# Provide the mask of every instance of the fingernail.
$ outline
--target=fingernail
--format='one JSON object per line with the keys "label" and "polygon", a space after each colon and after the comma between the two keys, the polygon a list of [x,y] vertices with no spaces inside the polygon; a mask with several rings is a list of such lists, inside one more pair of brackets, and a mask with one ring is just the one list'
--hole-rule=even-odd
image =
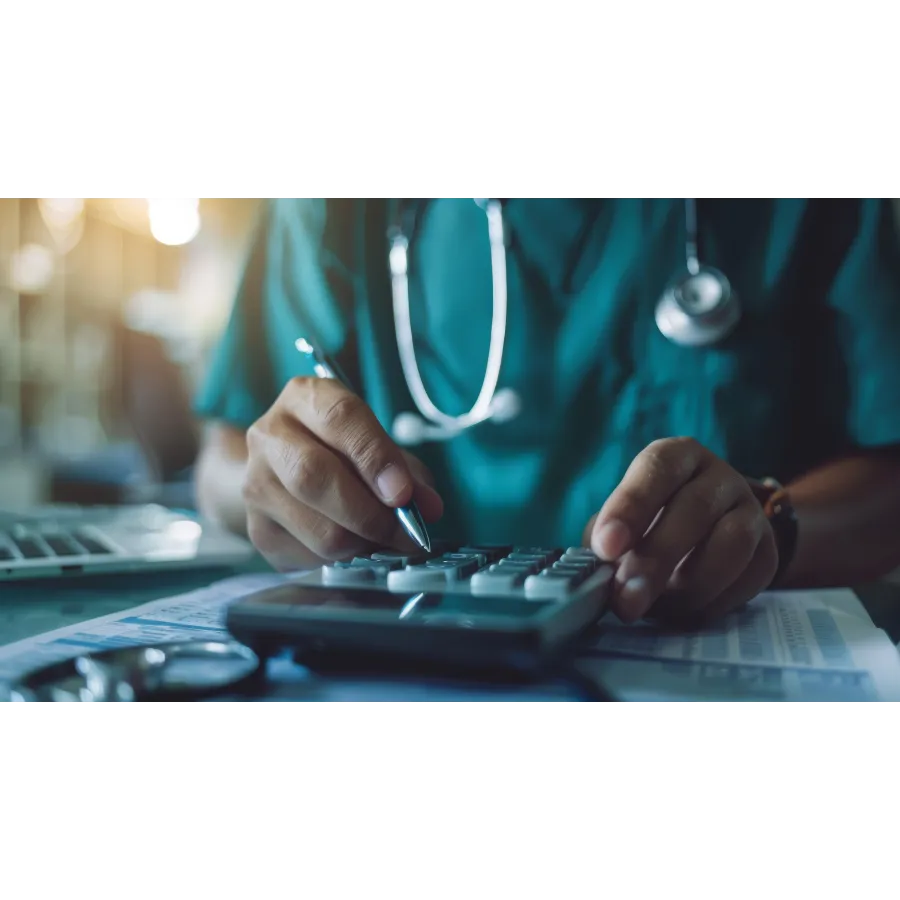
{"label": "fingernail", "polygon": [[649,605],[650,585],[649,579],[644,576],[636,576],[625,582],[620,591],[620,596],[623,601],[636,612],[643,614]]}
{"label": "fingernail", "polygon": [[611,520],[599,529],[596,541],[596,550],[599,556],[607,561],[613,561],[617,559],[627,550],[630,539],[630,532],[627,526],[619,520]]}
{"label": "fingernail", "polygon": [[391,464],[384,469],[377,477],[376,482],[376,486],[383,500],[389,503],[395,500],[404,490],[408,484],[408,479],[400,469],[395,465]]}

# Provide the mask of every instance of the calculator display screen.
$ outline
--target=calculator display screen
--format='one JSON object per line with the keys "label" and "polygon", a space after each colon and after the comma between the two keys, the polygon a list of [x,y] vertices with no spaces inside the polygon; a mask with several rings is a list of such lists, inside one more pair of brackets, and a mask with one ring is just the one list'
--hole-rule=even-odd
{"label": "calculator display screen", "polygon": [[517,598],[493,598],[424,592],[392,593],[385,590],[328,588],[300,585],[286,585],[264,591],[246,600],[245,604],[276,607],[289,615],[292,609],[299,614],[323,615],[330,618],[344,614],[350,619],[354,613],[383,613],[385,618],[409,619],[422,621],[432,617],[454,616],[529,619],[546,610],[548,603]]}

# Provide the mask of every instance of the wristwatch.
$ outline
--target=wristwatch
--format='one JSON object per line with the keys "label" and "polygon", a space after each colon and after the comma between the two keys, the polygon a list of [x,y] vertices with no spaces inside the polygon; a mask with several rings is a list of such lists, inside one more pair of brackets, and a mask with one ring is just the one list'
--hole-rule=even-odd
{"label": "wristwatch", "polygon": [[798,533],[798,520],[788,493],[780,483],[770,477],[759,480],[748,479],[755,495],[763,507],[764,512],[773,530],[778,554],[778,563],[775,575],[771,584],[776,585],[792,561],[796,548]]}

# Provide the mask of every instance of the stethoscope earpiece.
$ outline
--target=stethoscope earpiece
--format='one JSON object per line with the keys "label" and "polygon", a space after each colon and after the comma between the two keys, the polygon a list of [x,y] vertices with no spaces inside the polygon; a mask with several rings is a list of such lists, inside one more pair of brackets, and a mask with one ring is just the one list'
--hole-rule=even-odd
{"label": "stethoscope earpiece", "polygon": [[[436,442],[449,440],[476,423],[459,427],[430,423],[422,416],[409,412],[403,412],[396,417],[391,428],[394,440],[402,446],[416,446],[428,441]],[[498,424],[510,421],[518,415],[521,409],[521,399],[515,390],[506,388],[497,391],[492,400],[487,414],[482,421],[492,421]]]}

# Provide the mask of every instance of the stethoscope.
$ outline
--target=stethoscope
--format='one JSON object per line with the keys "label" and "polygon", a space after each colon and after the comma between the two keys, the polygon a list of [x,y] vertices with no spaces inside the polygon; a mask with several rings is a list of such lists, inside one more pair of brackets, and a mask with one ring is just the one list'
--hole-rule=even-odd
{"label": "stethoscope", "polygon": [[0,701],[17,702],[112,702],[200,700],[253,687],[264,676],[263,660],[250,648],[230,639],[221,641],[182,641],[145,646],[119,647],[75,657],[37,668],[11,684],[0,683]]}
{"label": "stethoscope", "polygon": [[[408,446],[450,439],[483,422],[503,423],[514,419],[521,410],[521,398],[510,388],[497,389],[506,337],[508,293],[506,240],[502,201],[497,199],[474,199],[475,204],[485,212],[491,259],[493,305],[489,351],[482,385],[474,404],[466,413],[454,416],[441,411],[432,401],[424,385],[417,362],[409,307],[409,250],[416,225],[416,206],[399,216],[390,233],[389,267],[391,279],[395,329],[401,367],[418,414],[406,412],[395,417],[391,433],[398,443]],[[655,322],[661,333],[674,344],[686,347],[704,347],[720,342],[734,330],[741,316],[739,299],[726,276],[718,269],[700,264],[698,254],[696,199],[685,199],[685,244],[686,270],[668,284],[655,309]]]}

